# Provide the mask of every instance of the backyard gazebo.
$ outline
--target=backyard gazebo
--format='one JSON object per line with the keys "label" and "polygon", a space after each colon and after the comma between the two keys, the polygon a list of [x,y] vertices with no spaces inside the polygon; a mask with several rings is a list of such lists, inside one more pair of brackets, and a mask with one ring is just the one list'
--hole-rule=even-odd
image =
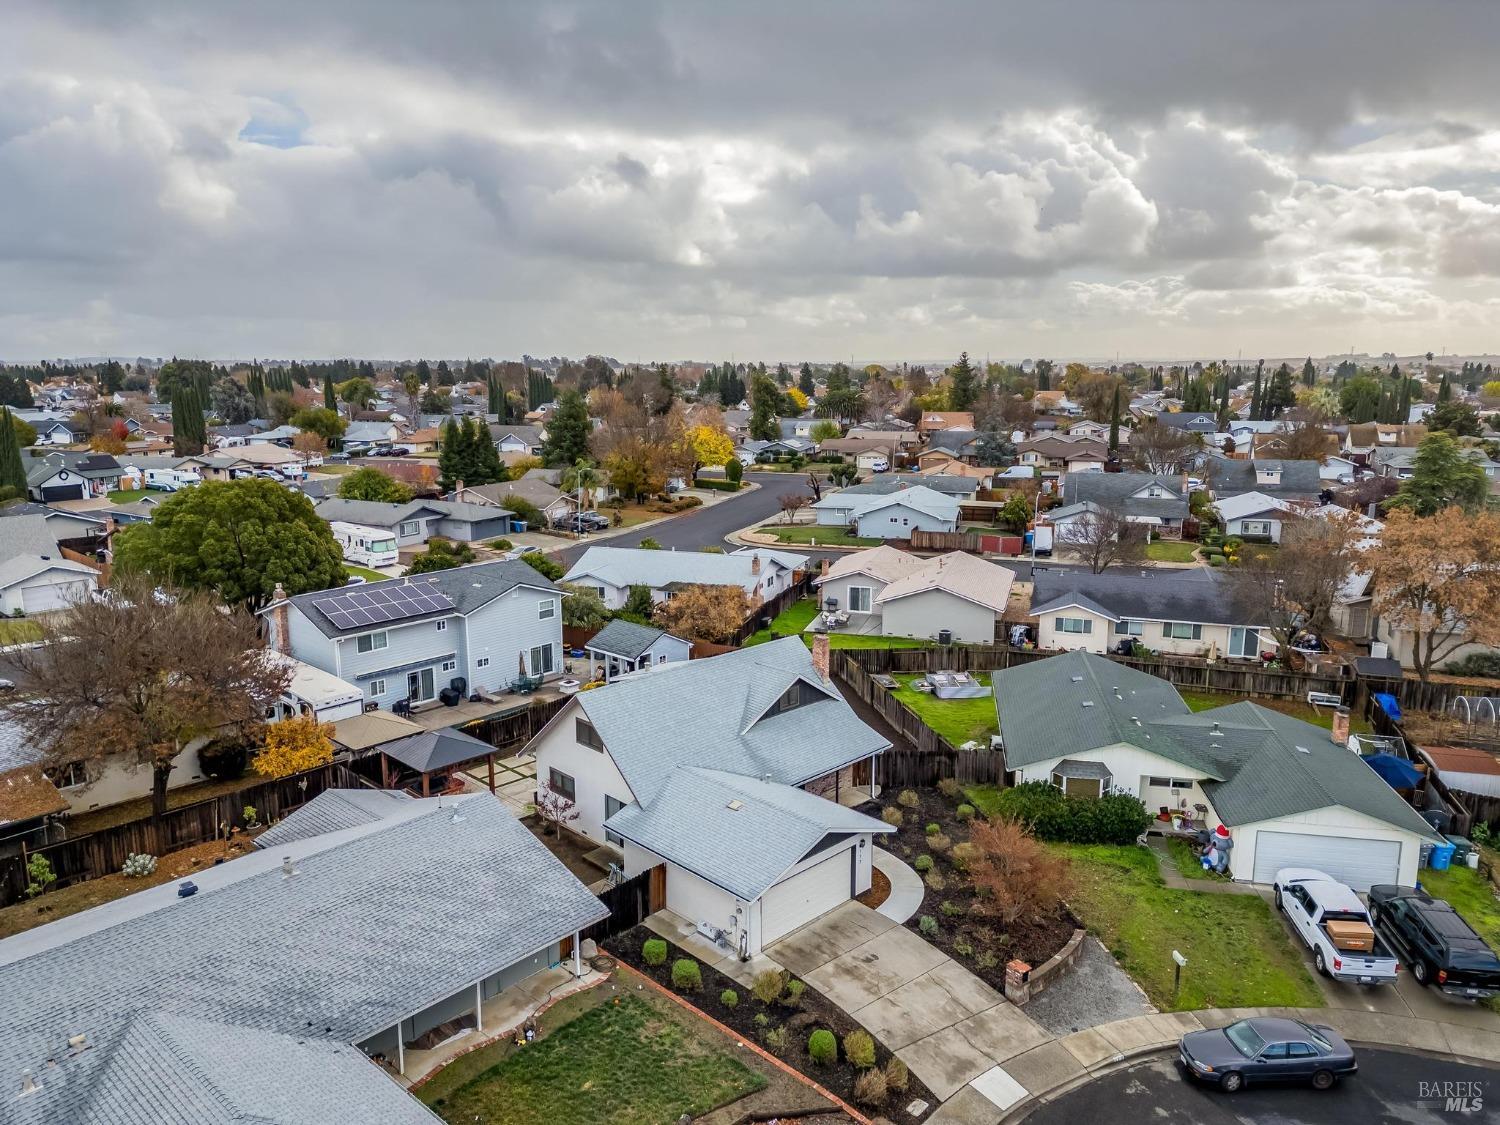
{"label": "backyard gazebo", "polygon": [[488,765],[488,788],[495,793],[494,746],[450,727],[411,735],[380,747],[382,784],[387,789],[395,787],[395,772],[392,768],[393,761],[420,775],[421,796],[429,796],[432,775],[449,772],[456,768],[484,759]]}

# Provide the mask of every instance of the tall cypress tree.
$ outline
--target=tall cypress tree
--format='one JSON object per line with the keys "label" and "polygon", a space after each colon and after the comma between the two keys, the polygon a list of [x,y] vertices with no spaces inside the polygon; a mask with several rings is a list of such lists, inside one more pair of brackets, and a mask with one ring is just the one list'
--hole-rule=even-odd
{"label": "tall cypress tree", "polygon": [[1305,386],[1311,388],[1315,386],[1317,375],[1316,369],[1309,355],[1305,361],[1302,370],[1302,381]]}
{"label": "tall cypress tree", "polygon": [[1449,376],[1446,372],[1442,375],[1437,395],[1437,402],[1446,402],[1451,400],[1452,391],[1449,380]]}
{"label": "tall cypress tree", "polygon": [[1111,419],[1109,435],[1109,450],[1112,454],[1118,451],[1120,435],[1121,395],[1121,388],[1117,385],[1114,391],[1112,402]]}
{"label": "tall cypress tree", "polygon": [[1262,416],[1262,407],[1263,387],[1262,383],[1264,360],[1257,362],[1250,409],[1250,420],[1260,420]]}
{"label": "tall cypress tree", "polygon": [[337,401],[331,371],[325,373],[323,390],[324,402],[325,408],[336,413],[337,413]]}
{"label": "tall cypress tree", "polygon": [[8,408],[0,408],[0,489],[13,490],[15,497],[24,497],[26,493],[26,475],[21,455],[20,446],[11,412]]}

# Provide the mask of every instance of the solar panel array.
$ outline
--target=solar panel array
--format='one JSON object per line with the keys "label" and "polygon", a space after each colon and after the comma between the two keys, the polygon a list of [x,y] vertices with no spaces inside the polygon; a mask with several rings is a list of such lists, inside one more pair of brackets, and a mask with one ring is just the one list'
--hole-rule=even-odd
{"label": "solar panel array", "polygon": [[383,584],[365,589],[357,589],[314,601],[314,605],[339,629],[346,630],[402,620],[456,608],[454,602],[446,595],[433,587],[405,584]]}

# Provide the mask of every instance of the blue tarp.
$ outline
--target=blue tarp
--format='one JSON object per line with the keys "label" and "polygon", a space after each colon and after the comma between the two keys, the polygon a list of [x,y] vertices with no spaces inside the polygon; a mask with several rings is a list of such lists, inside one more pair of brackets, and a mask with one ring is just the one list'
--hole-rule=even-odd
{"label": "blue tarp", "polygon": [[1365,762],[1392,787],[1397,789],[1414,788],[1421,782],[1423,775],[1406,759],[1387,753],[1380,753],[1364,758]]}
{"label": "blue tarp", "polygon": [[1373,697],[1382,710],[1393,720],[1399,722],[1402,718],[1402,710],[1395,696],[1388,693],[1375,693]]}

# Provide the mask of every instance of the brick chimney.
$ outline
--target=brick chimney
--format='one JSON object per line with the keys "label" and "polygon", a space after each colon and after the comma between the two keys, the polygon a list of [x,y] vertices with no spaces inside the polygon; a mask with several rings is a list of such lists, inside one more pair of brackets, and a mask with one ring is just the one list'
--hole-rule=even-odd
{"label": "brick chimney", "polygon": [[272,617],[275,636],[273,642],[276,651],[290,656],[289,627],[289,604],[283,585],[278,581],[273,592],[273,608]]}
{"label": "brick chimney", "polygon": [[761,569],[760,555],[752,555],[751,570],[751,574],[754,576],[759,576]]}
{"label": "brick chimney", "polygon": [[464,482],[461,478],[455,481],[453,493],[453,500],[456,502],[462,500],[464,489]]}
{"label": "brick chimney", "polygon": [[824,632],[815,636],[812,649],[812,661],[817,674],[824,683],[828,683],[830,679],[829,665],[830,661],[830,644],[828,635]]}
{"label": "brick chimney", "polygon": [[829,559],[825,558],[821,560],[819,565],[820,575],[826,577],[830,569],[831,564]]}
{"label": "brick chimney", "polygon": [[1336,745],[1343,746],[1347,745],[1350,732],[1350,713],[1347,706],[1341,706],[1335,709],[1332,720],[1331,739]]}

